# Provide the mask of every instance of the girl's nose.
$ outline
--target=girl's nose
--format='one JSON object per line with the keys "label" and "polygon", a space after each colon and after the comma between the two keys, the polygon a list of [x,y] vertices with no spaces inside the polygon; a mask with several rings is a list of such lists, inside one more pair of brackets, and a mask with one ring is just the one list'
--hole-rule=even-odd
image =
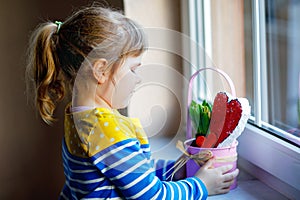
{"label": "girl's nose", "polygon": [[142,77],[140,75],[136,75],[136,84],[140,84],[142,81]]}

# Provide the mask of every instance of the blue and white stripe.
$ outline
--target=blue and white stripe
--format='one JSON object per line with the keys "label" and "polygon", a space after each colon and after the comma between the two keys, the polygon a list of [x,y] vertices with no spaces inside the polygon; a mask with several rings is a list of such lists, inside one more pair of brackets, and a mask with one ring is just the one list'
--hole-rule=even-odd
{"label": "blue and white stripe", "polygon": [[164,176],[165,172],[174,165],[174,161],[167,161],[159,160],[152,162],[151,158],[149,145],[144,145],[145,148],[141,148],[141,146],[137,139],[131,138],[117,143],[107,148],[88,158],[79,158],[69,153],[65,143],[63,143],[63,159],[66,179],[66,183],[61,195],[61,199],[148,199],[206,199],[207,193],[205,186],[197,177],[191,177],[177,182],[165,180],[168,174]]}

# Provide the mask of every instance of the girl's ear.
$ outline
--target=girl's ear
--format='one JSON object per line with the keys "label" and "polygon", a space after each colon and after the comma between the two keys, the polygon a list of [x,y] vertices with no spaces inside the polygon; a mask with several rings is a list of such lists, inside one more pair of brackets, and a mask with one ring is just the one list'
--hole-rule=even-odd
{"label": "girl's ear", "polygon": [[95,61],[95,63],[93,65],[93,74],[98,83],[98,84],[102,84],[106,81],[108,77],[107,78],[107,73],[105,73],[105,70],[107,66],[107,62],[108,63],[106,59],[102,58]]}

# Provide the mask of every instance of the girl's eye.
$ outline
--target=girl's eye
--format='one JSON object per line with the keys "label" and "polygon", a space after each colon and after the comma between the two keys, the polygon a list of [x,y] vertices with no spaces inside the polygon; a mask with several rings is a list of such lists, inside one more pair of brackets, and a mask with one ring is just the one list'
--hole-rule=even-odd
{"label": "girl's eye", "polygon": [[136,74],[135,69],[131,69],[131,72],[135,74],[135,72]]}

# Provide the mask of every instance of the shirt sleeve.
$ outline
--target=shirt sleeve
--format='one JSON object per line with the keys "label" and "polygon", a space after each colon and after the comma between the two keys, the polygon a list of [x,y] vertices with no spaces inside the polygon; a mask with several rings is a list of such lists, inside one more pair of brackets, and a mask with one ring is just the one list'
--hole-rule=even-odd
{"label": "shirt sleeve", "polygon": [[[91,158],[93,163],[101,172],[106,177],[117,187],[126,199],[182,199],[206,199],[208,194],[205,186],[201,180],[195,177],[186,178],[186,179],[174,182],[172,181],[163,181],[155,174],[159,174],[152,164],[153,162],[145,157],[137,139],[132,138],[130,139],[124,140],[114,144],[92,156]],[[168,161],[165,167],[168,168]],[[159,161],[159,165],[164,164]]]}
{"label": "shirt sleeve", "polygon": [[160,180],[165,181],[165,180],[170,181],[171,179],[171,174],[172,174],[174,170],[171,168],[174,166],[175,162],[174,160],[170,160],[154,159],[154,166],[156,174],[156,175]]}

